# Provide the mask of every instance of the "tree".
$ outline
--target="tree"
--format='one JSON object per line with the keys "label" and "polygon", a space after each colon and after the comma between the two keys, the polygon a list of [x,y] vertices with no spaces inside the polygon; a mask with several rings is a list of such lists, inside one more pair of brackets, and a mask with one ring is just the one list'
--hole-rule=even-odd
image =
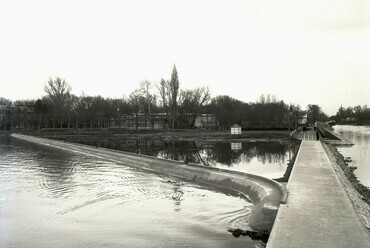
{"label": "tree", "polygon": [[[91,109],[92,107],[93,97],[84,95],[84,93],[82,93],[82,96],[80,96],[78,101],[76,105],[76,110],[79,116],[79,118],[76,118],[76,123],[78,127],[80,123],[81,125],[82,123],[82,127],[86,129],[88,122],[91,128],[92,126],[92,113]],[[80,122],[78,122],[78,119],[80,119]]]}
{"label": "tree", "polygon": [[48,94],[49,99],[50,99],[53,106],[54,112],[54,124],[55,122],[55,117],[58,117],[60,125],[61,128],[63,124],[63,119],[66,111],[67,109],[67,103],[68,99],[70,96],[71,87],[65,80],[60,78],[61,77],[57,77],[54,81],[51,77],[47,82],[44,87],[44,91]]}
{"label": "tree", "polygon": [[175,65],[174,65],[171,76],[171,79],[167,85],[167,92],[168,96],[169,104],[171,114],[172,126],[171,124],[172,130],[175,126],[175,119],[177,114],[178,108],[177,110],[178,104],[178,97],[180,84],[179,82],[177,70]]}
{"label": "tree", "polygon": [[50,111],[50,107],[48,105],[48,99],[45,97],[41,98],[43,99],[38,99],[35,103],[35,108],[34,108],[36,116],[36,117],[38,120],[38,129],[41,129],[41,127],[46,127],[47,125],[47,115],[48,115]]}
{"label": "tree", "polygon": [[139,89],[137,89],[130,94],[129,99],[130,104],[131,104],[136,115],[136,129],[140,128],[139,127],[139,115],[138,117],[139,112],[142,112],[143,107],[145,103],[145,99],[142,95]]}
{"label": "tree", "polygon": [[12,103],[11,101],[3,97],[0,97],[0,130],[10,130],[12,125],[12,120],[10,112],[10,107]]}
{"label": "tree", "polygon": [[309,104],[308,107],[308,111],[307,116],[308,122],[315,123],[315,122],[320,120],[321,108],[319,105],[313,104],[314,105]]}
{"label": "tree", "polygon": [[200,112],[202,107],[209,102],[211,98],[209,88],[207,87],[198,87],[198,88],[191,90],[184,90],[180,92],[179,101],[179,105],[184,111],[182,112],[191,113],[196,113]]}
{"label": "tree", "polygon": [[151,112],[151,106],[156,99],[155,95],[151,93],[152,85],[150,81],[146,80],[141,82],[140,83],[140,92],[145,99],[147,107],[147,109],[146,109],[150,116]]}
{"label": "tree", "polygon": [[229,127],[232,125],[237,123],[240,124],[243,118],[243,110],[246,105],[246,104],[238,100],[226,95],[222,95],[224,96],[218,96],[212,99],[210,104],[207,107],[208,111],[211,113],[215,114],[217,119],[222,127]]}
{"label": "tree", "polygon": [[167,102],[168,104],[167,97],[167,82],[162,78],[159,84],[156,84],[157,89],[159,93],[161,101],[162,101],[162,105],[163,111],[167,113]]}
{"label": "tree", "polygon": [[[210,92],[208,87],[199,87],[192,90],[181,90],[178,102],[179,108],[179,112],[183,114],[181,119],[180,121],[182,125],[189,126],[193,126],[195,121],[194,114],[196,115],[198,113],[202,112],[202,108],[210,101]],[[189,115],[189,114],[193,114],[194,115]]]}

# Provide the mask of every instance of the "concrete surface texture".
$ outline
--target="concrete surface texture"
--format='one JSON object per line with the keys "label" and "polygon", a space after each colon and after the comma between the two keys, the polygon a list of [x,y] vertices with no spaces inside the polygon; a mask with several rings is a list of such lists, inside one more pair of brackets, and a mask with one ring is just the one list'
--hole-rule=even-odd
{"label": "concrete surface texture", "polygon": [[304,132],[305,131],[297,131],[294,135],[293,134],[294,138],[301,140],[316,140],[316,132],[312,129],[310,129]]}
{"label": "concrete surface texture", "polygon": [[[353,144],[338,134],[329,130],[324,130],[332,135],[330,136],[332,137],[336,137],[336,139],[327,138],[320,136],[320,139],[324,141],[326,143],[342,146],[352,146]],[[311,129],[308,130],[304,132],[305,131],[298,131],[295,133],[294,133],[293,137],[300,140],[316,140],[316,131],[311,128]]]}
{"label": "concrete surface texture", "polygon": [[254,203],[253,211],[248,222],[249,226],[258,231],[271,231],[280,203],[286,199],[286,190],[278,183],[272,180],[254,175],[238,172],[203,166],[192,164],[185,164],[181,162],[168,160],[142,155],[102,148],[77,144],[19,134],[12,134],[13,137],[24,140],[36,143],[87,155],[101,158],[124,165],[137,168],[155,173],[168,175],[191,181],[214,186],[219,188],[232,190],[240,193],[244,195]]}
{"label": "concrete surface texture", "polygon": [[269,240],[267,244],[267,248],[308,247],[331,247],[335,248],[342,247],[370,247],[370,232],[362,223],[360,219],[337,176],[323,147],[320,141],[303,139],[294,167],[287,186],[288,196],[286,203],[280,205],[276,219]]}

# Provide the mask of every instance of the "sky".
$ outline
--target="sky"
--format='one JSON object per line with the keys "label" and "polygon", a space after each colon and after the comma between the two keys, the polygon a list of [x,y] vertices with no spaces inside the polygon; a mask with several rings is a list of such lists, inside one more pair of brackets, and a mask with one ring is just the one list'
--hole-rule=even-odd
{"label": "sky", "polygon": [[48,78],[63,77],[72,87],[72,93],[117,98],[126,96],[139,87],[140,81],[148,80],[157,84],[162,78],[170,80],[172,67],[176,64],[181,89],[190,89],[205,86],[210,88],[212,96],[227,95],[246,102],[256,102],[261,94],[271,94],[288,103],[298,104],[304,109],[310,104],[319,104],[327,115],[334,115],[340,106],[370,105],[370,1],[358,0],[223,0],[154,0],[117,1],[109,0],[19,1],[0,1],[0,96],[13,100],[40,98],[45,95],[44,86]]}

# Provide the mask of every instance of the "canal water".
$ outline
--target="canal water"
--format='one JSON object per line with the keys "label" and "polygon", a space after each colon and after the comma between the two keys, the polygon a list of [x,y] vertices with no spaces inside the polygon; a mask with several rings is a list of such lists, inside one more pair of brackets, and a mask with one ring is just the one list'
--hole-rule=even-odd
{"label": "canal water", "polygon": [[0,136],[0,247],[266,247],[261,241],[255,241],[248,237],[235,238],[227,230],[231,228],[249,229],[247,221],[252,209],[252,204],[237,194],[230,192],[221,192],[215,188],[198,185],[172,178],[142,172],[135,169],[92,157],[18,140],[7,136]]}
{"label": "canal water", "polygon": [[353,171],[361,183],[365,186],[370,187],[370,126],[358,126],[342,125],[334,126],[334,130],[345,138],[355,144],[351,147],[338,147],[338,151],[346,158],[350,158],[352,161],[348,164],[358,168]]}
{"label": "canal water", "polygon": [[88,137],[72,136],[63,139],[67,141],[89,145],[103,147],[130,152],[158,157],[173,160],[181,161],[187,163],[194,163],[214,167],[243,172],[258,175],[272,179],[282,178],[294,153],[300,144],[276,142],[263,142],[259,141],[255,142],[204,142],[182,141],[168,141],[148,139],[118,139],[109,137],[107,138],[96,138]]}

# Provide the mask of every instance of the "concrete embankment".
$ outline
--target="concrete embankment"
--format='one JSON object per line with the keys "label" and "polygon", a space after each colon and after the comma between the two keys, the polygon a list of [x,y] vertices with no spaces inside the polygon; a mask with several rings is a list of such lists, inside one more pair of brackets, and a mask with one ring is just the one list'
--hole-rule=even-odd
{"label": "concrete embankment", "polygon": [[100,158],[108,160],[124,165],[138,168],[156,173],[164,174],[180,178],[186,180],[214,186],[219,188],[232,190],[241,193],[254,203],[254,208],[249,220],[250,227],[259,231],[271,231],[280,203],[285,201],[286,197],[286,192],[280,184],[274,181],[259,176],[215,168],[202,166],[194,164],[185,164],[181,162],[157,158],[102,148],[70,143],[54,140],[19,134],[12,134],[12,137],[40,144]]}
{"label": "concrete embankment", "polygon": [[320,141],[312,140],[303,140],[291,175],[287,187],[289,194],[285,204],[281,204],[267,246],[272,248],[305,247],[341,247],[345,248],[350,247],[370,247],[370,233],[363,224],[358,214],[352,204],[333,166]]}
{"label": "concrete embankment", "polygon": [[352,146],[353,144],[337,133],[329,129],[325,124],[318,122],[317,124],[317,128],[320,134],[324,139],[325,143],[343,146]]}

